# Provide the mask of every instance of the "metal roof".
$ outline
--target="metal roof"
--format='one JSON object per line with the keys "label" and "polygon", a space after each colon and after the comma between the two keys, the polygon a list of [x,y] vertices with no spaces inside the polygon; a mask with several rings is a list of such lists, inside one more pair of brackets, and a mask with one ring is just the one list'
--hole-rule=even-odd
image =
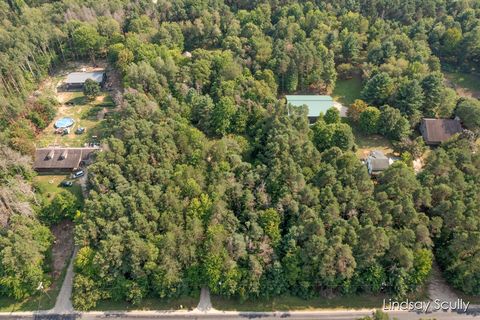
{"label": "metal roof", "polygon": [[333,100],[331,96],[325,95],[286,95],[287,103],[288,103],[294,106],[301,106],[306,105],[308,108],[308,117],[318,117],[321,113],[325,114],[327,110],[333,107]]}
{"label": "metal roof", "polygon": [[91,79],[97,82],[97,83],[101,83],[103,80],[104,75],[104,71],[97,71],[93,72],[75,72],[68,74],[67,78],[66,79],[66,83],[81,83],[83,84],[87,79]]}

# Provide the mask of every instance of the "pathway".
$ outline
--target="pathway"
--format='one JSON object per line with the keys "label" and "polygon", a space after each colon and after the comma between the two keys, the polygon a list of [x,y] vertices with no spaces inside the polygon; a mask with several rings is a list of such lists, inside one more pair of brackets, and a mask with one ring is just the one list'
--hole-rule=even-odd
{"label": "pathway", "polygon": [[339,102],[338,101],[334,101],[333,104],[334,107],[339,110],[340,114],[340,117],[347,117],[347,114],[348,108]]}
{"label": "pathway", "polygon": [[206,287],[202,287],[201,290],[200,300],[197,306],[197,310],[202,312],[215,311],[212,307],[210,296],[210,292],[208,288]]}
{"label": "pathway", "polygon": [[49,311],[49,313],[60,314],[69,314],[74,313],[73,304],[72,306],[71,297],[72,293],[74,272],[73,269],[74,260],[76,256],[78,249],[76,246],[75,248],[68,266],[64,280],[60,291],[57,298],[54,308]]}

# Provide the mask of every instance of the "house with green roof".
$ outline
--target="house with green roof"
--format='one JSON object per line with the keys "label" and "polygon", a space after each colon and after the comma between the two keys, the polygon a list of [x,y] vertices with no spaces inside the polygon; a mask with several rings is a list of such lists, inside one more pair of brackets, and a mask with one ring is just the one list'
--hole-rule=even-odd
{"label": "house with green roof", "polygon": [[320,114],[321,113],[325,114],[327,110],[334,106],[332,97],[327,95],[286,95],[286,99],[289,104],[299,107],[305,105],[308,107],[308,118],[310,123],[314,123]]}

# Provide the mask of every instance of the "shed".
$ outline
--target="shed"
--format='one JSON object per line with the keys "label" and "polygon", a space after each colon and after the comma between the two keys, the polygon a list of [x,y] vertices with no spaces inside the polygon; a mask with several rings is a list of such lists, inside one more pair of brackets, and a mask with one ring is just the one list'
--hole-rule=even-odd
{"label": "shed", "polygon": [[443,119],[427,118],[423,118],[420,127],[420,131],[424,139],[426,144],[431,145],[438,145],[452,137],[454,134],[462,132],[463,129],[461,125],[459,120],[453,119]]}
{"label": "shed", "polygon": [[103,71],[96,71],[92,72],[75,72],[68,74],[65,83],[67,89],[82,89],[87,79],[90,79],[96,82],[101,86],[105,85],[106,77],[106,73]]}
{"label": "shed", "polygon": [[314,123],[322,112],[324,115],[328,109],[334,107],[334,105],[332,97],[327,95],[286,95],[287,104],[288,103],[294,106],[300,107],[301,106],[306,105],[308,109],[308,118],[310,123]]}

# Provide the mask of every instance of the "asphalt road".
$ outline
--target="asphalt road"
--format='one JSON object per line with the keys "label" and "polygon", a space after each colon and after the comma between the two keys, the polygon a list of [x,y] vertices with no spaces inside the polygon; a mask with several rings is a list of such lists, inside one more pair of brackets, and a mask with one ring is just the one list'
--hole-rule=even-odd
{"label": "asphalt road", "polygon": [[[353,311],[321,311],[289,312],[258,312],[254,313],[244,312],[225,312],[217,311],[201,313],[202,312],[168,312],[164,311],[110,312],[95,312],[79,313],[74,315],[42,314],[33,315],[32,313],[16,314],[1,314],[0,319],[9,319],[13,320],[17,319],[52,320],[69,320],[84,319],[88,320],[109,319],[123,319],[140,320],[163,319],[187,319],[210,320],[228,319],[239,320],[251,319],[268,320],[277,319],[308,320],[312,319],[319,320],[355,320],[371,314],[370,310]],[[426,314],[419,314],[412,312],[389,312],[390,316],[403,320],[435,319],[436,320],[470,320],[468,319],[480,320],[480,310],[471,310],[472,312],[468,314],[464,314],[445,312],[438,312]]]}

